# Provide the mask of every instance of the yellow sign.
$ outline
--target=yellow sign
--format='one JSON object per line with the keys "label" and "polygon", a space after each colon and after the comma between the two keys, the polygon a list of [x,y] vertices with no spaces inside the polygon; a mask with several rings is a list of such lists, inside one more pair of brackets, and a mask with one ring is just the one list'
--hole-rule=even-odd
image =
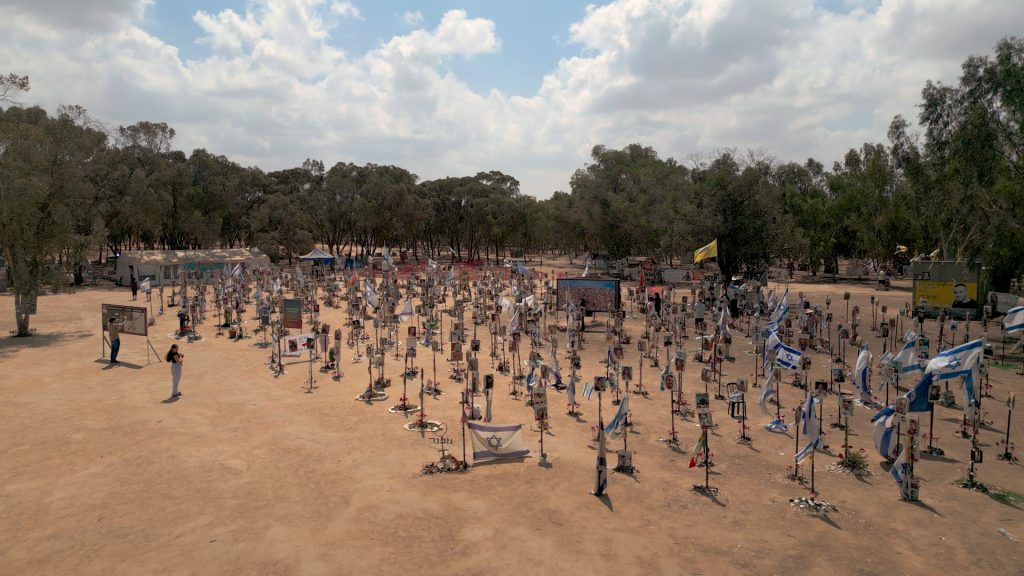
{"label": "yellow sign", "polygon": [[717,238],[707,245],[699,249],[694,252],[694,262],[695,264],[709,258],[716,258],[718,254]]}
{"label": "yellow sign", "polygon": [[958,282],[928,281],[920,280],[915,282],[915,293],[917,300],[917,304],[921,304],[923,299],[926,306],[937,308],[955,308],[974,309],[978,308],[977,295],[977,284],[973,282],[962,283]]}

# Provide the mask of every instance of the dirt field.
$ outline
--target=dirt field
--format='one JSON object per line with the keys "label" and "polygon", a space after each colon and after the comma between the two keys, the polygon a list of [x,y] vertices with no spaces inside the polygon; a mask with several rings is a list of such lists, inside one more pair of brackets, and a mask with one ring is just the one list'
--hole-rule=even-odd
{"label": "dirt field", "polygon": [[[583,403],[579,420],[564,414],[564,395],[549,391],[552,432],[544,441],[552,466],[538,466],[538,434],[531,430],[532,411],[506,394],[509,377],[497,376],[494,422],[527,424],[526,441],[535,454],[523,461],[474,467],[469,473],[420,477],[421,467],[439,456],[427,437],[402,429],[407,417],[386,412],[401,393],[401,362],[388,355],[391,400],[371,405],[353,400],[368,384],[367,363],[351,364],[352,351],[344,348],[341,382],[314,370],[319,389],[306,394],[307,365],[295,360],[279,378],[266,369],[268,352],[215,335],[212,319],[203,327],[204,341],[181,345],[185,356],[182,399],[170,403],[170,368],[147,355],[144,337],[123,336],[120,367],[101,360],[100,303],[131,303],[128,290],[93,290],[41,298],[32,325],[39,335],[14,339],[13,298],[0,296],[0,575],[265,574],[979,574],[1024,574],[1024,546],[999,534],[999,527],[1024,540],[1024,502],[1006,503],[953,485],[967,467],[970,442],[956,436],[961,412],[937,407],[934,424],[946,459],[924,456],[917,469],[922,479],[920,504],[905,503],[871,446],[870,409],[857,407],[850,440],[855,448],[867,448],[875,475],[865,480],[824,470],[838,459],[843,433],[830,431],[831,454],[817,454],[816,487],[822,498],[839,508],[823,520],[791,506],[788,499],[807,495],[809,490],[786,478],[794,450],[794,437],[767,432],[759,426],[770,420],[756,405],[759,388],[748,393],[752,446],[737,444],[739,425],[728,418],[725,402],[712,400],[717,429],[709,440],[715,463],[710,480],[720,491],[713,500],[690,489],[703,480],[703,468],[688,469],[689,457],[659,442],[670,427],[669,393],[657,391],[657,369],[644,365],[644,382],[653,393],[630,400],[636,426],[628,441],[637,451],[635,477],[609,473],[609,499],[593,498],[597,396]],[[979,480],[994,486],[1024,492],[1024,468],[996,459],[1007,421],[1006,392],[1024,397],[1024,380],[1015,368],[992,367],[993,399],[986,399]],[[880,294],[866,285],[790,284],[791,307],[801,289],[818,305],[831,293],[836,319],[843,319],[842,290],[866,311],[862,331],[870,327],[869,295],[876,295],[893,310],[910,298],[907,287]],[[452,426],[456,453],[460,454],[458,384],[447,379],[448,367],[439,355],[438,371],[448,394],[427,401],[427,414]],[[741,328],[736,334],[735,363],[725,363],[725,380],[749,376],[756,366]],[[590,333],[583,360],[583,381],[603,372],[604,335]],[[169,309],[150,330],[150,340],[161,357],[172,343],[176,309]],[[689,451],[700,433],[695,421],[677,419],[681,451]],[[702,388],[698,363],[688,362],[684,388],[688,398]],[[785,414],[804,396],[787,378],[782,390]],[[813,353],[812,380],[827,377],[827,355]],[[342,310],[326,309],[321,318],[337,327],[345,317]],[[481,372],[490,372],[488,341],[482,329]],[[1024,432],[1024,411],[1018,408],[1011,423],[1015,438]],[[626,361],[639,377],[636,345],[627,348]],[[825,423],[835,421],[835,395],[825,402]],[[626,323],[635,338],[642,330],[640,315]],[[430,354],[420,347],[418,365],[430,368]],[[877,359],[883,340],[870,338]],[[989,324],[990,334],[999,343],[998,326]],[[605,418],[615,410],[604,398]],[[976,321],[971,336],[983,333]]]}

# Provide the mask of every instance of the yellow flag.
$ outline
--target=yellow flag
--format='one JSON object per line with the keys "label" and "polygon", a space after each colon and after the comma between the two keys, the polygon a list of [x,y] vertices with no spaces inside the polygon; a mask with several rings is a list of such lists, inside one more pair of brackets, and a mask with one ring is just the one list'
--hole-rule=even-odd
{"label": "yellow flag", "polygon": [[709,258],[717,258],[718,254],[717,238],[707,245],[699,249],[694,252],[694,262],[695,264]]}

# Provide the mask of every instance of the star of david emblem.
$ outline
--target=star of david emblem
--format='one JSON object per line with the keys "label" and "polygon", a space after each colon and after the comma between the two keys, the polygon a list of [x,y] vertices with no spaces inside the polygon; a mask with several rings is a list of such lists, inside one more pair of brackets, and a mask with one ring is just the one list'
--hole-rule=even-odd
{"label": "star of david emblem", "polygon": [[492,434],[492,436],[487,438],[486,439],[488,446],[493,449],[500,449],[501,447],[502,439],[496,436],[496,434]]}
{"label": "star of david emblem", "polygon": [[960,358],[956,356],[952,356],[954,357],[951,357],[947,364],[948,367],[953,368],[959,367],[961,364]]}

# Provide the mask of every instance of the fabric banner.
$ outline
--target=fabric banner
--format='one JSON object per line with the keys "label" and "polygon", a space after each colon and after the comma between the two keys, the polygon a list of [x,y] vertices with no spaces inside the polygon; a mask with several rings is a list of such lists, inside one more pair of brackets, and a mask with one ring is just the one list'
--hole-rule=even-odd
{"label": "fabric banner", "polygon": [[522,424],[510,425],[487,425],[474,422],[468,422],[473,445],[473,457],[475,462],[482,462],[501,459],[520,458],[527,456],[530,452],[523,442]]}
{"label": "fabric banner", "polygon": [[717,258],[718,254],[717,238],[710,243],[694,252],[694,264],[698,263],[706,259],[713,258]]}

